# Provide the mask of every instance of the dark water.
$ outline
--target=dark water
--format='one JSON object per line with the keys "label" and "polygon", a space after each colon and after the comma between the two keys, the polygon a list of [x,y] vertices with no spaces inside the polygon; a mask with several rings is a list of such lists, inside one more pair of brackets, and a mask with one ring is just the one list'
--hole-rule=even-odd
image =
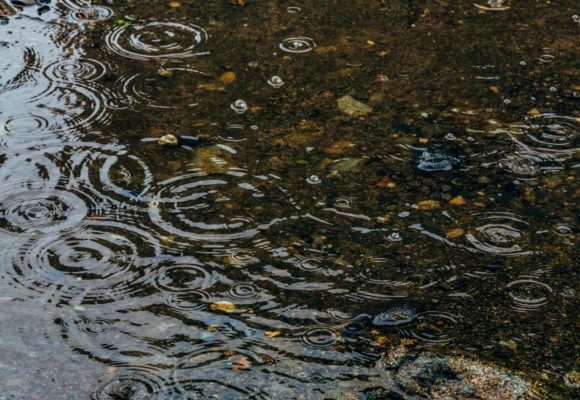
{"label": "dark water", "polygon": [[402,399],[575,398],[578,385],[578,184],[580,113],[579,4],[572,1],[357,1],[94,1],[73,0],[28,2],[0,3],[0,260],[0,399]]}

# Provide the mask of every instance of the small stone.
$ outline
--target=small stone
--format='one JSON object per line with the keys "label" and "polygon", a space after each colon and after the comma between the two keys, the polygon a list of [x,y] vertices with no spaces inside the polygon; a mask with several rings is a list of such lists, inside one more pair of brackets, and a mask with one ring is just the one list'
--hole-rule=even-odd
{"label": "small stone", "polygon": [[207,83],[198,83],[197,86],[198,89],[210,91],[225,91],[225,87],[223,85],[215,83],[209,83],[205,82]]}
{"label": "small stone", "polygon": [[245,356],[240,356],[236,357],[231,368],[235,371],[247,370],[251,369],[252,364],[251,363],[249,359]]}
{"label": "small stone", "polygon": [[181,7],[181,3],[180,3],[176,1],[171,1],[169,4],[170,7],[173,8],[179,8]]}
{"label": "small stone", "polygon": [[566,386],[573,388],[580,388],[580,371],[575,370],[569,372],[564,375],[564,382]]}
{"label": "small stone", "polygon": [[514,340],[510,340],[506,342],[505,345],[513,351],[515,352],[517,349],[517,344]]}
{"label": "small stone", "polygon": [[160,76],[164,78],[169,78],[173,76],[173,72],[162,67],[160,67],[157,72],[159,76]]}
{"label": "small stone", "polygon": [[230,313],[234,312],[236,310],[236,306],[232,303],[227,301],[220,301],[210,305],[210,309],[213,311],[219,311],[223,312]]}
{"label": "small stone", "polygon": [[387,175],[386,177],[384,177],[374,185],[377,187],[383,189],[387,188],[389,189],[393,189],[396,187],[396,183],[391,180]]}
{"label": "small stone", "polygon": [[356,100],[352,97],[347,95],[342,97],[337,101],[339,109],[344,113],[352,117],[360,117],[365,116],[373,110],[370,107],[363,103]]}
{"label": "small stone", "polygon": [[436,209],[440,207],[440,203],[438,201],[434,200],[425,200],[418,203],[417,206],[418,209],[425,210]]}
{"label": "small stone", "polygon": [[337,156],[343,155],[344,153],[350,149],[355,146],[352,142],[344,140],[341,140],[329,146],[324,149],[324,152],[330,155]]}
{"label": "small stone", "polygon": [[462,206],[466,204],[466,202],[463,196],[456,196],[449,201],[450,204],[456,206]]}
{"label": "small stone", "polygon": [[236,81],[237,77],[235,73],[231,71],[229,71],[224,73],[217,79],[224,85],[229,85]]}
{"label": "small stone", "polygon": [[465,231],[461,228],[454,228],[446,232],[446,236],[448,239],[452,239],[460,237],[464,235]]}
{"label": "small stone", "polygon": [[160,146],[178,146],[179,142],[178,138],[176,136],[171,134],[167,134],[159,138],[157,142]]}

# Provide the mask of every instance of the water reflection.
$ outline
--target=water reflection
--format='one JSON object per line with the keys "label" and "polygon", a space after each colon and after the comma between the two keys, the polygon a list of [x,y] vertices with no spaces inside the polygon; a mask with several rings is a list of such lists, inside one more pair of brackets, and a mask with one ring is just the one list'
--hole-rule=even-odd
{"label": "water reflection", "polygon": [[[512,393],[523,393],[538,379],[554,388],[573,367],[574,330],[563,314],[572,315],[578,288],[574,288],[578,115],[570,96],[579,90],[573,79],[575,25],[563,28],[555,22],[571,17],[568,5],[522,4],[510,1],[418,5],[403,1],[322,5],[313,1],[281,5],[276,2],[152,3],[144,7],[106,2],[65,0],[57,2],[14,2],[16,13],[0,20],[0,150],[0,286],[7,309],[34,310],[24,337],[43,344],[45,356],[34,368],[58,372],[59,366],[46,361],[57,349],[95,373],[91,380],[64,389],[67,395],[93,399],[324,398],[435,398],[441,385],[466,398],[486,388],[478,371],[503,378]],[[36,376],[20,378],[21,398],[35,398]],[[8,368],[2,368],[0,385],[16,387]],[[471,368],[459,363],[450,353],[472,357]],[[523,380],[499,366],[521,370]],[[77,376],[67,368],[66,382]]]}

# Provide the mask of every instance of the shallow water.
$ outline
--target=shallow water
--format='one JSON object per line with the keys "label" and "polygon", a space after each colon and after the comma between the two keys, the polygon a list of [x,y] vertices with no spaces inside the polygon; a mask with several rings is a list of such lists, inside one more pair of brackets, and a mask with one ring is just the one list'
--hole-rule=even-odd
{"label": "shallow water", "polygon": [[[580,7],[572,1],[322,1],[144,2],[56,0],[0,4],[0,236],[0,367],[0,399],[370,399],[369,390],[383,387],[385,399],[427,398],[424,392],[407,390],[396,369],[386,368],[395,353],[460,356],[510,371],[531,384],[535,398],[573,399],[578,386],[578,333],[577,217],[580,115],[579,51]],[[157,143],[167,133],[180,137],[177,145]]]}

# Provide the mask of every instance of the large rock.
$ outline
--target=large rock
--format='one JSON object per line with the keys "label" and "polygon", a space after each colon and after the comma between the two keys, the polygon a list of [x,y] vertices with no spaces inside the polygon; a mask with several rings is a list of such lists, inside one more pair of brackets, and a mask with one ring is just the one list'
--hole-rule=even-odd
{"label": "large rock", "polygon": [[460,399],[499,400],[515,400],[527,398],[533,386],[526,380],[507,370],[475,360],[463,357],[447,357],[436,355],[425,354],[403,363],[394,373],[394,379],[402,392],[409,395],[422,396],[434,400]]}

